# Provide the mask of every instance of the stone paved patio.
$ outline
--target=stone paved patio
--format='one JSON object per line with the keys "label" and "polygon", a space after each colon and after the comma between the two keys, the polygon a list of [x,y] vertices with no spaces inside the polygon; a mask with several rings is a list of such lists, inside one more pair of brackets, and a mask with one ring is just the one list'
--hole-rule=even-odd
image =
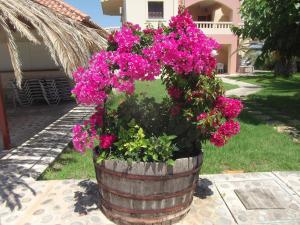
{"label": "stone paved patio", "polygon": [[[12,146],[17,147],[52,123],[58,119],[69,111],[76,106],[74,102],[65,102],[67,103],[62,103],[58,105],[34,105],[25,107],[11,108],[7,109],[8,120],[11,138]],[[2,138],[0,138],[0,158],[5,155],[9,151],[3,151],[3,147]]]}
{"label": "stone paved patio", "polygon": [[[26,204],[30,204],[39,197],[39,193],[46,191],[38,188],[44,184],[34,180],[56,159],[56,158],[68,145],[70,143],[72,135],[71,129],[75,123],[80,122],[88,116],[94,111],[93,107],[87,107],[77,106],[60,118],[19,146],[12,150],[0,159],[0,224],[7,224],[7,221],[2,222],[5,214],[10,216],[9,221],[12,215],[14,217],[21,215],[22,210],[26,209]],[[28,199],[21,199],[25,197]]]}
{"label": "stone paved patio", "polygon": [[[272,173],[226,174],[201,176],[190,212],[178,225],[232,225],[236,224],[251,225],[300,225],[300,172],[274,172]],[[19,201],[13,211],[3,203],[0,207],[0,224],[5,225],[40,225],[44,224],[63,225],[90,225],[94,224],[103,225],[113,225],[114,223],[108,220],[101,212],[98,208],[98,195],[96,182],[92,180],[66,180],[62,181],[31,181],[26,184],[28,186],[19,186],[14,191],[14,195],[19,195]],[[253,209],[247,209],[236,193],[237,190],[249,193],[258,189],[263,189],[274,194],[276,200],[280,202],[281,206],[280,208],[269,207]],[[5,190],[0,190],[2,198]]]}

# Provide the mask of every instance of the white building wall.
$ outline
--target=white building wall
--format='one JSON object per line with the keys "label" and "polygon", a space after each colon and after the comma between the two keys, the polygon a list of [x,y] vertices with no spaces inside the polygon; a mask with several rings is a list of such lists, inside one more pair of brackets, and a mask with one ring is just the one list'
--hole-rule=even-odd
{"label": "white building wall", "polygon": [[[16,41],[19,54],[20,62],[21,60],[22,65],[21,69],[26,71],[27,70],[51,70],[60,68],[54,62],[51,57],[49,52],[45,45],[42,44],[38,45],[34,44],[26,39],[21,37],[17,32],[14,36],[15,36]],[[8,50],[4,37],[0,34],[0,72],[14,71],[13,70]]]}
{"label": "white building wall", "polygon": [[[145,28],[148,24],[152,24],[155,27],[162,23],[167,24],[171,17],[177,15],[178,9],[178,0],[123,0],[125,1],[124,5],[126,14],[123,14],[123,21],[126,22],[131,22],[135,24],[139,24],[142,28]],[[149,19],[148,16],[148,1],[155,1],[164,2],[164,18],[162,19]]]}
{"label": "white building wall", "polygon": [[[56,65],[51,57],[49,52],[45,45],[36,45],[23,38],[17,33],[15,35],[18,50],[19,54],[19,58],[22,64],[23,77],[26,79],[35,78],[45,78],[52,77],[65,76],[65,75],[60,66]],[[0,34],[0,79],[2,79],[3,84],[4,88],[8,86],[8,81],[14,79],[14,71],[12,66],[10,57],[8,49],[3,35]]]}

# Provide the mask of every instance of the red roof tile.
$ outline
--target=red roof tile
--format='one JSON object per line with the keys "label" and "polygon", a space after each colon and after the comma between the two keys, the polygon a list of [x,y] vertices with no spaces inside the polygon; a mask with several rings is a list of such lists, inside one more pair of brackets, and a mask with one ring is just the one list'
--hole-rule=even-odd
{"label": "red roof tile", "polygon": [[36,2],[53,10],[59,13],[69,17],[80,22],[87,21],[91,18],[89,16],[83,13],[77,9],[63,1],[64,0],[33,0]]}

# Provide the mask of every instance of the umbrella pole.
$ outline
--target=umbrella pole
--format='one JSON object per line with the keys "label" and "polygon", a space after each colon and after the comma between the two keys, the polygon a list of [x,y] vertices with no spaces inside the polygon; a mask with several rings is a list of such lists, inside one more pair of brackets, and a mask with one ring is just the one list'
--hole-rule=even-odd
{"label": "umbrella pole", "polygon": [[6,114],[4,100],[4,94],[2,85],[1,76],[0,77],[0,126],[2,133],[4,148],[4,149],[8,150],[11,149],[11,144],[9,132],[7,116]]}

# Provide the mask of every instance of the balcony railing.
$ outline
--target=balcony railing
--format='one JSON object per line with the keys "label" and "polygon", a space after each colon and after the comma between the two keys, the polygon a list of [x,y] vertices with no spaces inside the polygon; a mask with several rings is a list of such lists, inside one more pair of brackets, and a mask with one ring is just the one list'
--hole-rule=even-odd
{"label": "balcony railing", "polygon": [[[232,34],[231,28],[235,25],[231,22],[204,22],[194,21],[199,29],[200,29],[206,34]],[[112,33],[111,32],[120,30],[120,27],[108,27],[104,29],[110,33]],[[241,26],[240,24],[239,26]]]}
{"label": "balcony railing", "polygon": [[105,30],[109,33],[111,33],[115,31],[119,31],[120,29],[120,27],[106,27]]}
{"label": "balcony railing", "polygon": [[233,23],[231,22],[201,22],[195,21],[196,24],[198,28],[202,30],[205,34],[232,34],[231,27],[233,27]]}

